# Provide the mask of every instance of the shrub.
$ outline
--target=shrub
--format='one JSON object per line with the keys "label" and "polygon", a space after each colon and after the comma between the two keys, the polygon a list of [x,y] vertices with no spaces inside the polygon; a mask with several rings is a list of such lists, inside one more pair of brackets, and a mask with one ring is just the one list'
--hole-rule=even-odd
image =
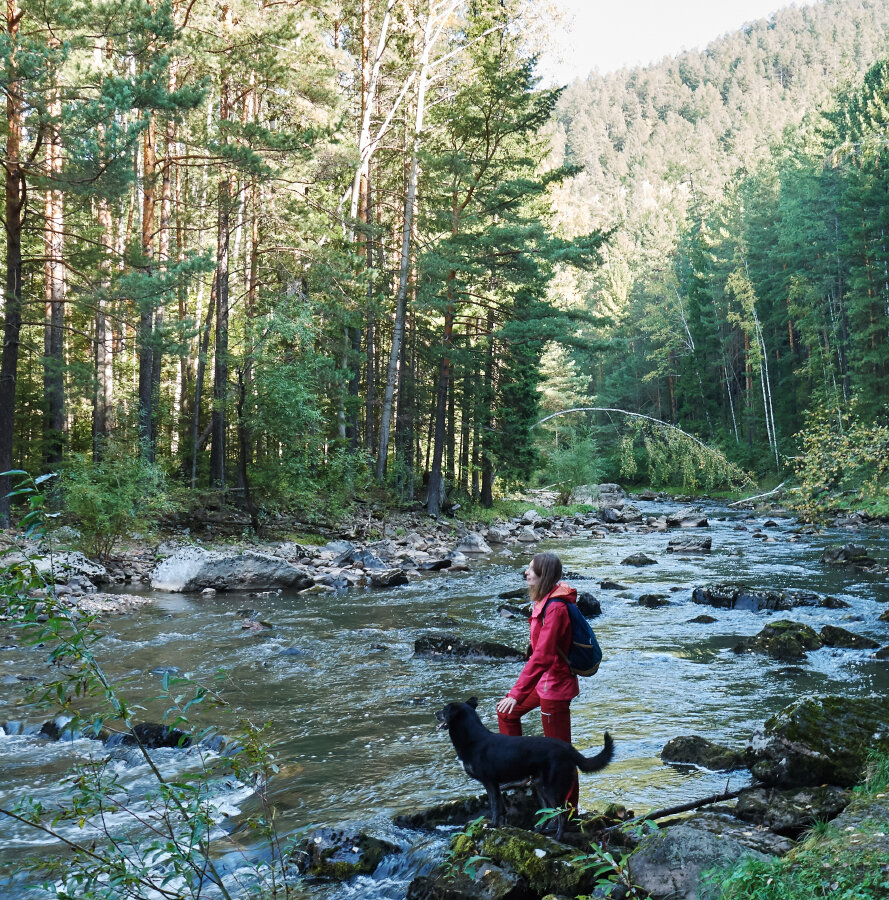
{"label": "shrub", "polygon": [[79,528],[81,549],[90,557],[107,558],[127,534],[152,527],[158,516],[172,508],[166,489],[165,479],[162,470],[120,442],[107,441],[102,459],[96,463],[86,454],[73,454],[62,473],[58,489],[64,516]]}

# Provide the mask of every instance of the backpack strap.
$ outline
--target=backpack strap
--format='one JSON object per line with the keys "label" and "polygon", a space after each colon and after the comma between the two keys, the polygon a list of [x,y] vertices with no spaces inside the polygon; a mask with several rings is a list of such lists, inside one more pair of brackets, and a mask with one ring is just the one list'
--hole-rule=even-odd
{"label": "backpack strap", "polygon": [[[550,597],[547,600],[541,612],[541,621],[542,623],[545,617],[546,610],[551,602],[561,602],[564,606],[567,613],[568,609],[568,602],[562,598]],[[560,657],[570,668],[570,664],[567,653],[559,647],[556,647],[556,651]],[[569,637],[569,648],[573,640],[573,624],[572,626],[572,631]],[[571,624],[569,612],[569,625]]]}

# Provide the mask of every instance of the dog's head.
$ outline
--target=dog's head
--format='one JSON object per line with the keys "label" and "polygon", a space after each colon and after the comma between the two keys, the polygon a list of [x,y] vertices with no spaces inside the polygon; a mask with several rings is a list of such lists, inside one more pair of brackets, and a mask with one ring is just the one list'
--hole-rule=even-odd
{"label": "dog's head", "polygon": [[451,723],[467,713],[470,710],[474,712],[478,704],[478,698],[472,697],[465,702],[451,702],[441,709],[436,712],[435,716],[439,723],[438,729],[447,728]]}

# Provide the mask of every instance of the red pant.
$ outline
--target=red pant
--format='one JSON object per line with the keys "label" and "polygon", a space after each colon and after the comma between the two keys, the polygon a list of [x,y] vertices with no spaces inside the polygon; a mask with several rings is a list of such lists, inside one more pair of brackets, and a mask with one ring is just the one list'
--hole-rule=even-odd
{"label": "red pant", "polygon": [[[530,711],[540,706],[543,731],[545,736],[559,739],[571,743],[570,701],[541,698],[534,690],[523,703],[518,703],[507,716],[498,712],[498,725],[501,734],[522,736],[521,718]],[[574,784],[565,799],[566,805],[576,810],[578,805],[579,787],[576,771]]]}

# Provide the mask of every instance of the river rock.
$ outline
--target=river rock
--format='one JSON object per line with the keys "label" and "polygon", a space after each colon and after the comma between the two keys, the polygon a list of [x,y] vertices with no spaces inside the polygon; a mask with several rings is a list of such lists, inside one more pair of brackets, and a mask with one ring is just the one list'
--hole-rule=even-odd
{"label": "river rock", "polygon": [[821,630],[819,635],[823,644],[827,646],[845,649],[878,649],[881,645],[876,641],[834,625],[824,625]]}
{"label": "river rock", "polygon": [[373,587],[382,588],[389,588],[405,584],[407,584],[409,579],[403,569],[397,568],[395,569],[388,569],[378,572],[372,572],[370,575],[370,582]]}
{"label": "river rock", "polygon": [[535,509],[529,509],[525,511],[520,520],[521,525],[533,525],[543,518]]}
{"label": "river rock", "polygon": [[727,868],[748,855],[766,861],[769,856],[748,847],[726,834],[716,834],[700,826],[682,824],[659,830],[646,836],[628,859],[628,873],[633,883],[654,898],[669,898],[673,900],[697,900],[703,873],[710,870]]}
{"label": "river rock", "polygon": [[684,528],[701,527],[707,527],[709,523],[707,518],[700,507],[686,507],[678,510],[665,516],[666,523],[668,527],[680,527]]}
{"label": "river rock", "polygon": [[628,565],[640,567],[657,564],[657,560],[653,559],[641,552],[640,552],[627,557],[621,561],[621,565]]}
{"label": "river rock", "polygon": [[193,546],[181,550],[159,563],[151,574],[151,585],[154,590],[178,592],[194,592],[210,587],[220,590],[260,590],[284,587],[300,590],[310,587],[314,581],[307,570],[293,565],[280,557],[254,551],[232,552],[208,551],[201,547]]}
{"label": "river rock", "polygon": [[735,649],[735,653],[742,653],[747,651],[764,654],[774,659],[784,661],[795,661],[805,659],[806,652],[819,649],[822,645],[822,641],[810,626],[789,620],[779,620],[769,624],[756,636],[740,642]]}
{"label": "river rock", "polygon": [[733,813],[740,819],[763,826],[776,833],[796,838],[818,821],[828,821],[833,819],[846,808],[851,798],[851,792],[833,785],[781,790],[773,788],[754,788],[740,794]]}
{"label": "river rock", "polygon": [[581,485],[574,488],[570,494],[569,505],[596,505],[602,507],[614,507],[621,506],[625,500],[627,495],[623,488],[619,485],[611,483],[605,483],[596,485]]}
{"label": "river rock", "polygon": [[453,561],[448,558],[443,558],[420,563],[418,568],[422,571],[440,571],[451,567]]}
{"label": "river rock", "polygon": [[504,544],[510,540],[511,534],[510,530],[504,526],[491,526],[485,532],[485,538],[489,543]]}
{"label": "river rock", "polygon": [[360,875],[372,875],[385,856],[401,852],[398,846],[362,832],[351,832],[338,829],[322,828],[309,833],[294,850],[292,858],[301,873],[325,880],[346,881]]}
{"label": "river rock", "polygon": [[110,583],[111,579],[105,567],[99,563],[89,559],[82,553],[78,551],[67,551],[54,554],[50,557],[43,557],[31,560],[33,564],[39,573],[50,582],[66,583],[74,576],[83,576],[95,585]]}
{"label": "river rock", "polygon": [[157,723],[139,723],[129,732],[111,735],[106,741],[107,747],[124,746],[134,746],[141,743],[147,749],[189,747],[192,743],[191,736],[181,730]]}
{"label": "river rock", "polygon": [[617,591],[623,591],[628,589],[627,586],[621,584],[610,580],[605,580],[600,583],[600,587],[602,590]]}
{"label": "river rock", "polygon": [[531,525],[525,525],[519,532],[517,536],[518,541],[525,543],[534,543],[541,540],[541,535],[537,533]]}
{"label": "river rock", "polygon": [[780,787],[797,787],[828,784],[850,787],[860,783],[871,751],[889,752],[889,698],[882,696],[860,698],[832,696],[804,698],[788,706],[767,720],[754,734],[748,753],[748,763],[754,777],[768,785]]}
{"label": "river rock", "polygon": [[600,602],[591,594],[587,592],[580,592],[577,597],[577,608],[588,618],[594,618],[602,615],[602,610]]}
{"label": "river rock", "polygon": [[718,621],[718,619],[712,616],[706,614],[702,614],[689,620],[689,624],[710,624],[714,623]]}
{"label": "river rock", "polygon": [[338,555],[332,562],[332,566],[337,567],[341,567],[351,565],[369,571],[382,571],[388,568],[387,564],[378,556],[366,548],[362,549],[352,549]]}
{"label": "river rock", "polygon": [[761,610],[784,611],[798,607],[824,606],[830,608],[839,608],[839,604],[849,606],[836,598],[822,598],[812,591],[796,590],[750,589],[743,585],[731,584],[721,584],[708,587],[695,587],[692,593],[692,602],[715,607],[757,612]]}
{"label": "river rock", "polygon": [[524,654],[516,649],[500,643],[480,641],[466,641],[452,634],[427,634],[415,640],[414,649],[415,656],[445,656],[467,658],[506,660],[524,660]]}
{"label": "river rock", "polygon": [[712,538],[709,536],[684,536],[671,539],[668,543],[666,553],[699,555],[711,553],[712,545]]}
{"label": "river rock", "polygon": [[[486,793],[446,802],[416,813],[399,815],[393,821],[397,827],[425,830],[434,830],[442,826],[458,826],[462,827],[480,817],[490,815],[490,802]],[[532,829],[538,820],[537,811],[541,806],[536,790],[531,787],[519,787],[502,791],[506,821],[517,827]]]}
{"label": "river rock", "polygon": [[665,594],[647,593],[640,596],[637,601],[637,605],[650,609],[654,609],[670,605],[670,602]]}
{"label": "river rock", "polygon": [[701,736],[691,735],[673,738],[666,744],[661,752],[661,758],[664,762],[698,766],[714,771],[731,771],[745,767],[745,758],[743,753],[717,744]]}
{"label": "river rock", "polygon": [[850,543],[840,546],[831,547],[822,552],[821,561],[825,565],[844,566],[851,566],[868,569],[876,566],[876,561],[869,556],[868,548]]}
{"label": "river rock", "polygon": [[487,554],[493,551],[482,535],[476,532],[468,532],[461,540],[457,546],[455,551],[465,554]]}

